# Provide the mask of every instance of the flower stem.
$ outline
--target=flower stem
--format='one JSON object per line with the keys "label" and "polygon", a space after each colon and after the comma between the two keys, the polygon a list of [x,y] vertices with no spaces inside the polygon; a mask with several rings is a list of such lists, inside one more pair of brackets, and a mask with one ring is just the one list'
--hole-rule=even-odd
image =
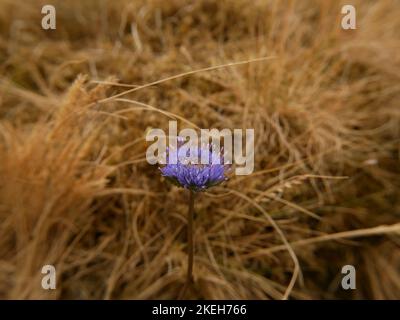
{"label": "flower stem", "polygon": [[193,268],[194,252],[193,229],[194,204],[195,193],[191,190],[189,190],[189,196],[188,219],[187,231],[188,253],[188,263],[187,276],[185,284],[179,296],[179,300],[180,299],[184,297],[189,287],[193,282]]}
{"label": "flower stem", "polygon": [[193,231],[193,227],[194,205],[194,197],[195,197],[194,193],[191,189],[190,192],[189,199],[188,220],[187,234],[188,248],[188,262],[187,281],[188,285],[193,279],[193,264],[194,252]]}

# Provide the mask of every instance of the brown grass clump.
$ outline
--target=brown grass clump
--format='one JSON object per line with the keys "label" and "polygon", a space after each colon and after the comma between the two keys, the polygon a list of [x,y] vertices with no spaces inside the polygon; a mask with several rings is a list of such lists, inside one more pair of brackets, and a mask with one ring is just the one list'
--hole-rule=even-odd
{"label": "brown grass clump", "polygon": [[[170,118],[180,119],[180,128],[190,124],[202,128],[255,128],[255,172],[249,176],[234,176],[223,186],[199,195],[196,205],[195,229],[196,249],[194,272],[196,290],[190,298],[219,299],[314,299],[319,298],[400,299],[399,213],[400,99],[400,4],[395,1],[356,1],[357,30],[342,30],[340,24],[342,3],[335,1],[182,1],[52,1],[57,10],[57,30],[41,30],[41,8],[47,1],[21,2],[2,0],[0,8],[0,297],[22,299],[176,299],[184,283],[186,268],[186,192],[166,183],[156,169],[145,161],[145,133],[150,127],[166,128]],[[57,269],[57,289],[46,291],[41,288],[41,267],[52,263]],[[348,263],[357,269],[357,289],[346,291],[341,288],[341,267]],[[192,73],[211,66],[219,67]]]}

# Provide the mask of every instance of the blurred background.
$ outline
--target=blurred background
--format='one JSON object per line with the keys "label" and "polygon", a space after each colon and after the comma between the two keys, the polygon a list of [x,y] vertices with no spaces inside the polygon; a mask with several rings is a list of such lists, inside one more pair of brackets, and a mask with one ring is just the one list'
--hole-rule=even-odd
{"label": "blurred background", "polygon": [[[173,186],[162,178],[157,167],[147,164],[145,134],[151,128],[168,128],[168,120],[178,119],[180,128],[255,128],[255,171],[249,176],[231,176],[227,183],[197,196],[195,207],[195,248],[194,287],[188,299],[342,299],[400,299],[399,217],[400,95],[400,3],[396,1],[270,1],[266,0],[136,1],[22,1],[0,0],[0,299],[176,299],[184,284],[187,265],[186,228],[187,191]],[[356,30],[343,30],[341,8],[351,3],[356,10]],[[356,272],[356,290],[344,290],[341,284],[343,265],[354,265]],[[42,289],[42,266],[52,264],[56,271],[56,290]],[[41,7],[52,4],[56,10],[56,29],[43,30]],[[274,57],[263,61],[252,61],[261,57]],[[248,63],[224,66],[241,60]]]}

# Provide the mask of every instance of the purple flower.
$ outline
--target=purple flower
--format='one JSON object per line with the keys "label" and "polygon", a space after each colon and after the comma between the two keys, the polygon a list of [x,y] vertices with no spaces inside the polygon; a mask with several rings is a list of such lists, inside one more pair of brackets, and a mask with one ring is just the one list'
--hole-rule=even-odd
{"label": "purple flower", "polygon": [[[167,164],[163,167],[160,168],[162,175],[175,184],[182,187],[195,191],[203,191],[208,188],[219,184],[228,179],[226,176],[230,166],[224,164],[223,157],[220,151],[216,152],[209,143],[208,145],[200,147],[196,147],[192,149],[192,154],[190,154],[190,149],[184,148],[182,144],[175,150],[168,149],[167,160]],[[207,151],[209,155],[208,160],[208,164],[201,164],[201,155],[206,153]],[[191,161],[192,158],[196,158],[196,161]],[[172,158],[178,161],[173,162]]]}

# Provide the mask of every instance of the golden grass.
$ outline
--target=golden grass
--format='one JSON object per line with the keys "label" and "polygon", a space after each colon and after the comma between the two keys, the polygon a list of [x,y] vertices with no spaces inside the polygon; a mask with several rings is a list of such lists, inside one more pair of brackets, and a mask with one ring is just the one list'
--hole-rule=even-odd
{"label": "golden grass", "polygon": [[[189,298],[218,299],[314,299],[319,298],[400,299],[399,211],[400,99],[400,4],[395,1],[356,1],[357,30],[342,31],[340,25],[342,1],[182,1],[53,1],[57,9],[57,31],[45,31],[40,28],[42,1],[19,2],[3,0],[0,8],[0,297],[22,299],[176,299],[184,283],[187,262],[185,232],[187,192],[169,184],[160,177],[159,171],[145,161],[145,132],[150,128],[166,128],[170,119],[178,119],[180,127],[209,128],[255,128],[255,172],[249,176],[234,176],[223,186],[199,195],[196,202],[194,275],[196,287]],[[352,263],[357,269],[357,291],[344,291],[340,286],[341,266]],[[41,267],[52,263],[57,269],[57,290],[47,291],[41,288]]]}

